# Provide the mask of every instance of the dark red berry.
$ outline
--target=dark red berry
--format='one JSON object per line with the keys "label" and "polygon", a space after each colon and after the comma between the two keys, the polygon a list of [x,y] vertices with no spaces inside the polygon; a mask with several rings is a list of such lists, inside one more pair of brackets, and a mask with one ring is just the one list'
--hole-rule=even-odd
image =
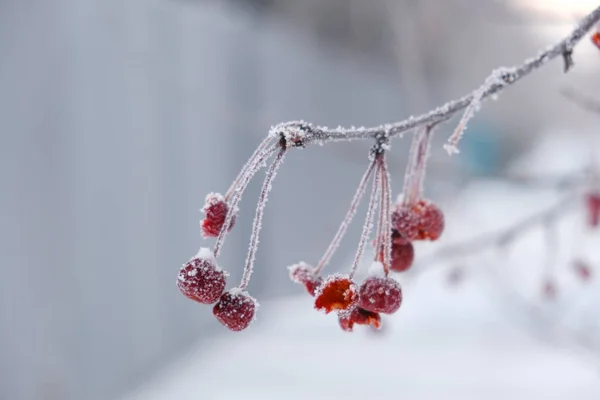
{"label": "dark red berry", "polygon": [[591,269],[588,264],[580,260],[576,260],[573,264],[573,269],[574,267],[575,272],[582,281],[589,281],[591,277]]}
{"label": "dark red berry", "polygon": [[392,237],[392,254],[391,267],[390,265],[391,270],[398,272],[403,272],[408,270],[412,266],[414,259],[414,248],[412,243],[401,237],[397,230],[393,230]]}
{"label": "dark red berry", "polygon": [[334,310],[340,312],[349,311],[355,306],[358,301],[358,289],[354,282],[346,275],[335,274],[328,277],[318,288],[315,294],[315,309],[328,313]]}
{"label": "dark red berry", "polygon": [[[205,214],[205,218],[201,222],[202,231],[205,237],[218,237],[222,227],[225,222],[229,208],[227,203],[222,195],[217,193],[211,193],[206,196],[205,205],[202,210]],[[229,232],[233,227],[235,222],[235,215],[234,215],[228,228]]]}
{"label": "dark red berry", "polygon": [[360,298],[358,306],[372,312],[391,314],[397,311],[400,307],[402,300],[402,292],[399,283],[395,280],[389,277],[369,276],[362,284],[359,292]]}
{"label": "dark red berry", "polygon": [[344,331],[348,332],[352,332],[354,324],[363,325],[369,325],[376,329],[380,329],[381,325],[381,319],[379,314],[374,312],[368,311],[359,307],[357,307],[348,314],[342,315],[339,316],[339,322],[340,326]]}
{"label": "dark red berry", "polygon": [[258,305],[257,301],[246,292],[242,291],[238,288],[234,288],[222,294],[219,300],[213,308],[213,313],[220,323],[232,331],[240,331],[246,329],[254,319],[256,309]]}
{"label": "dark red berry", "polygon": [[226,284],[226,274],[222,269],[218,267],[209,249],[201,249],[200,254],[187,263],[180,269],[177,281],[177,285],[182,294],[191,299],[204,304],[211,304],[217,301],[223,292]]}
{"label": "dark red berry", "polygon": [[304,285],[308,293],[314,296],[317,289],[323,281],[322,277],[315,274],[315,268],[303,262],[299,263],[289,267],[290,276],[291,280],[297,283]]}
{"label": "dark red berry", "polygon": [[401,236],[410,241],[419,240],[437,240],[441,235],[444,229],[445,224],[443,212],[433,203],[428,200],[422,199],[412,205],[406,206],[401,204],[397,205],[392,215],[392,222],[393,228],[397,230]]}
{"label": "dark red berry", "polygon": [[590,193],[586,195],[586,204],[588,219],[588,225],[593,228],[599,227],[600,223],[600,193]]}

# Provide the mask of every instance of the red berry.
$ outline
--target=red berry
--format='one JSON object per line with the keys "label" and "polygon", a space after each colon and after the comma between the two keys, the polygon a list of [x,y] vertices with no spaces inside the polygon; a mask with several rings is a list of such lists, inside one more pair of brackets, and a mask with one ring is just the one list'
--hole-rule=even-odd
{"label": "red berry", "polygon": [[348,314],[342,315],[339,316],[339,323],[342,329],[347,332],[352,332],[354,324],[363,325],[370,325],[376,329],[380,329],[381,325],[381,319],[379,314],[374,312],[368,311],[359,307],[357,307]]}
{"label": "red berry", "polygon": [[[204,237],[218,237],[222,227],[225,222],[229,208],[227,203],[222,195],[217,193],[211,193],[206,196],[205,205],[202,210],[206,216],[201,222]],[[235,221],[235,215],[234,215],[228,228],[228,232],[233,228]]]}
{"label": "red berry", "polygon": [[576,273],[582,281],[589,281],[591,277],[591,270],[589,266],[584,262],[580,260],[576,260],[573,265],[574,269]]}
{"label": "red berry", "polygon": [[599,227],[600,223],[600,193],[590,193],[586,195],[586,202],[588,218],[588,225],[593,228]]}
{"label": "red berry", "polygon": [[592,42],[600,49],[600,31],[595,33],[594,33],[591,38]]}
{"label": "red berry", "polygon": [[414,248],[412,243],[402,238],[398,231],[393,230],[392,237],[392,251],[391,270],[398,272],[403,272],[408,270],[412,266],[414,259]]}
{"label": "red berry", "polygon": [[257,301],[246,292],[241,291],[239,288],[234,288],[222,294],[219,300],[213,308],[213,313],[220,323],[232,331],[240,331],[246,329],[254,319],[256,309],[258,305]]}
{"label": "red berry", "polygon": [[354,282],[346,275],[335,274],[328,277],[317,289],[315,295],[315,309],[328,313],[335,310],[340,312],[349,311],[355,306],[358,301],[358,289]]}
{"label": "red berry", "polygon": [[304,285],[308,293],[314,296],[317,288],[319,287],[323,280],[322,277],[315,275],[315,268],[303,262],[299,262],[301,263],[289,267],[290,275],[291,280],[297,283]]}
{"label": "red berry", "polygon": [[402,301],[402,292],[399,283],[395,280],[389,277],[369,276],[363,283],[360,288],[360,295],[359,306],[364,309],[373,312],[391,314],[398,310]]}
{"label": "red berry", "polygon": [[200,251],[199,255],[194,258],[187,263],[180,269],[177,281],[177,285],[182,294],[191,299],[204,304],[211,304],[217,301],[223,292],[226,284],[226,274],[222,269],[218,267],[215,260],[209,250],[205,248]]}
{"label": "red berry", "polygon": [[392,226],[399,232],[401,236],[410,241],[419,240],[437,240],[441,235],[444,229],[445,224],[443,212],[433,203],[428,200],[422,199],[412,205],[406,206],[398,204],[392,215]]}

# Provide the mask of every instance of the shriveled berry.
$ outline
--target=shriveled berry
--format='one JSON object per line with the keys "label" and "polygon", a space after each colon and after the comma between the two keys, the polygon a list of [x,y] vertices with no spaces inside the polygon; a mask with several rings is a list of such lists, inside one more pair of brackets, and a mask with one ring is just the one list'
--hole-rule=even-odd
{"label": "shriveled berry", "polygon": [[[227,203],[222,195],[218,193],[210,193],[206,196],[205,205],[202,210],[205,214],[205,218],[200,221],[204,237],[217,237],[219,234],[225,222],[229,208]],[[229,232],[233,227],[235,222],[235,215],[234,215],[228,228]]]}
{"label": "shriveled berry", "polygon": [[213,308],[213,313],[220,323],[232,331],[240,331],[246,329],[254,319],[256,309],[258,305],[257,301],[246,292],[242,291],[238,288],[234,288],[222,294],[219,300]]}
{"label": "shriveled berry", "polygon": [[362,284],[359,291],[360,297],[358,306],[372,312],[391,314],[397,311],[400,307],[402,300],[402,292],[399,283],[395,280],[389,277],[369,276]]}
{"label": "shriveled berry", "polygon": [[392,215],[392,226],[399,232],[401,236],[410,241],[419,240],[437,240],[441,235],[444,229],[445,224],[443,212],[432,202],[425,199],[421,199],[414,204],[407,206],[402,205],[401,203],[397,205]]}
{"label": "shriveled berry", "polygon": [[401,237],[399,233],[395,229],[392,235],[392,254],[391,267],[390,265],[391,270],[398,272],[403,272],[408,270],[412,266],[414,259],[414,248],[412,243]]}
{"label": "shriveled berry", "polygon": [[358,303],[358,289],[354,282],[346,275],[335,274],[327,277],[323,283],[318,288],[315,294],[315,308],[328,313],[332,311],[336,311],[340,312],[349,311]]}
{"label": "shriveled berry", "polygon": [[322,277],[315,274],[315,268],[303,262],[299,263],[289,267],[290,277],[291,280],[297,283],[304,285],[308,293],[314,296],[317,289],[323,281]]}
{"label": "shriveled berry", "polygon": [[597,228],[600,224],[600,193],[590,193],[586,195],[586,204],[588,219],[588,225],[593,228]]}
{"label": "shriveled berry", "polygon": [[591,269],[588,264],[584,262],[581,260],[577,260],[573,263],[573,267],[575,272],[579,278],[583,281],[589,281],[591,278]]}
{"label": "shriveled berry", "polygon": [[226,284],[226,272],[217,266],[216,262],[208,249],[201,249],[200,254],[181,267],[178,275],[177,286],[183,295],[191,299],[204,304],[211,304],[217,301],[223,292]]}
{"label": "shriveled berry", "polygon": [[355,324],[362,325],[369,325],[376,329],[381,329],[381,319],[379,314],[374,312],[368,311],[359,307],[357,307],[348,314],[342,315],[339,316],[339,322],[340,326],[344,331],[348,332],[352,332]]}

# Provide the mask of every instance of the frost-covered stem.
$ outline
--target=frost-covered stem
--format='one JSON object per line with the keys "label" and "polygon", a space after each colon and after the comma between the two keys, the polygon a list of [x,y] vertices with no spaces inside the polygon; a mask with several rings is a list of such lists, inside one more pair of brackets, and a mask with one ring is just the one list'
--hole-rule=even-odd
{"label": "frost-covered stem", "polygon": [[233,192],[233,196],[228,208],[228,212],[223,225],[217,238],[214,248],[213,253],[216,259],[218,257],[223,246],[230,225],[237,211],[239,203],[240,202],[244,192],[252,178],[262,167],[263,163],[275,152],[277,145],[274,145],[269,148],[262,151],[254,161],[252,165],[248,166],[246,173],[244,174],[239,183]]}
{"label": "frost-covered stem", "polygon": [[384,263],[383,236],[385,231],[384,229],[385,203],[384,205],[385,197],[385,186],[384,177],[382,173],[382,165],[379,158],[383,156],[383,154],[377,158],[377,170],[381,177],[380,182],[381,185],[379,201],[379,210],[378,221],[376,230],[375,243],[374,250],[375,248],[375,254],[374,261],[379,261]]}
{"label": "frost-covered stem", "polygon": [[453,133],[449,138],[447,142],[443,147],[448,153],[450,155],[459,153],[458,144],[463,135],[469,121],[474,115],[476,111],[480,108],[481,104],[482,96],[485,90],[485,83],[484,86],[475,92],[473,99],[467,107],[464,112],[458,124]]}
{"label": "frost-covered stem", "polygon": [[409,161],[408,165],[406,169],[403,191],[403,200],[402,205],[409,206],[414,204],[421,198],[423,190],[423,186],[427,161],[429,155],[430,143],[432,135],[432,128],[428,125],[421,129],[414,135],[411,147]]}
{"label": "frost-covered stem", "polygon": [[487,85],[483,93],[479,93],[481,86],[461,98],[449,102],[417,117],[411,117],[405,120],[391,124],[386,124],[369,128],[355,128],[345,129],[340,127],[333,129],[325,127],[311,126],[304,139],[305,146],[311,143],[324,143],[332,141],[345,141],[363,139],[371,139],[379,134],[387,132],[391,138],[420,126],[427,125],[447,120],[459,111],[463,110],[473,103],[474,98],[479,97],[483,100],[515,83],[557,57],[563,57],[564,51],[571,51],[575,46],[594,26],[600,19],[600,5],[578,23],[568,36],[539,54],[527,60],[519,66],[508,68],[501,68],[494,70],[484,82],[489,82],[490,78],[501,78],[495,84]]}
{"label": "frost-covered stem", "polygon": [[372,227],[373,217],[377,204],[377,200],[380,187],[380,182],[381,176],[379,168],[375,168],[375,176],[373,181],[373,185],[364,225],[354,259],[351,267],[350,278],[351,280],[354,276],[360,263],[364,250],[365,245],[369,237]]}
{"label": "frost-covered stem", "polygon": [[252,273],[255,260],[255,256],[259,241],[259,236],[262,225],[262,219],[264,211],[264,208],[268,200],[268,194],[272,187],[272,183],[276,175],[278,169],[281,164],[286,153],[286,149],[282,148],[278,153],[276,157],[268,168],[259,197],[257,205],[256,213],[254,218],[252,231],[248,253],[241,282],[239,288],[243,290],[247,287]]}
{"label": "frost-covered stem", "polygon": [[389,269],[391,265],[392,256],[391,252],[392,248],[392,239],[391,235],[392,229],[391,213],[392,199],[391,182],[387,165],[387,162],[384,154],[380,162],[381,162],[382,189],[383,206],[384,205],[382,212],[384,215],[384,223],[383,228],[384,232],[383,241],[383,250],[384,254],[383,263],[386,276],[389,274]]}
{"label": "frost-covered stem", "polygon": [[336,249],[337,249],[347,230],[356,212],[357,207],[364,194],[368,181],[375,167],[375,161],[373,160],[369,165],[361,180],[345,217],[328,248],[316,267],[315,274],[319,274],[329,262]]}
{"label": "frost-covered stem", "polygon": [[228,201],[230,197],[234,194],[234,192],[245,176],[251,169],[255,167],[257,158],[258,158],[265,153],[268,146],[274,140],[272,136],[267,136],[260,144],[246,163],[242,168],[234,181],[228,190],[225,195],[225,201]]}

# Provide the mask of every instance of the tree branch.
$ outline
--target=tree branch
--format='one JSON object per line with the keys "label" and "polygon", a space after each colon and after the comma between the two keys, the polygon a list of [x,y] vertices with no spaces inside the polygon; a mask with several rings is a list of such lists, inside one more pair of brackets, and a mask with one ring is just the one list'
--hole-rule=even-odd
{"label": "tree branch", "polygon": [[322,144],[333,141],[347,141],[363,139],[373,139],[378,135],[384,134],[391,138],[420,126],[435,124],[449,119],[459,111],[466,109],[475,101],[483,100],[501,91],[508,86],[513,84],[557,57],[561,57],[565,62],[565,73],[572,64],[571,56],[574,47],[600,19],[600,5],[580,21],[568,36],[534,57],[526,60],[523,64],[517,67],[501,67],[494,70],[481,86],[461,98],[449,102],[417,117],[410,117],[400,122],[367,128],[363,127],[358,128],[352,127],[348,129],[340,127],[333,129],[317,126],[301,121],[286,122],[271,128],[270,135],[283,138],[289,146],[302,147],[312,143]]}

